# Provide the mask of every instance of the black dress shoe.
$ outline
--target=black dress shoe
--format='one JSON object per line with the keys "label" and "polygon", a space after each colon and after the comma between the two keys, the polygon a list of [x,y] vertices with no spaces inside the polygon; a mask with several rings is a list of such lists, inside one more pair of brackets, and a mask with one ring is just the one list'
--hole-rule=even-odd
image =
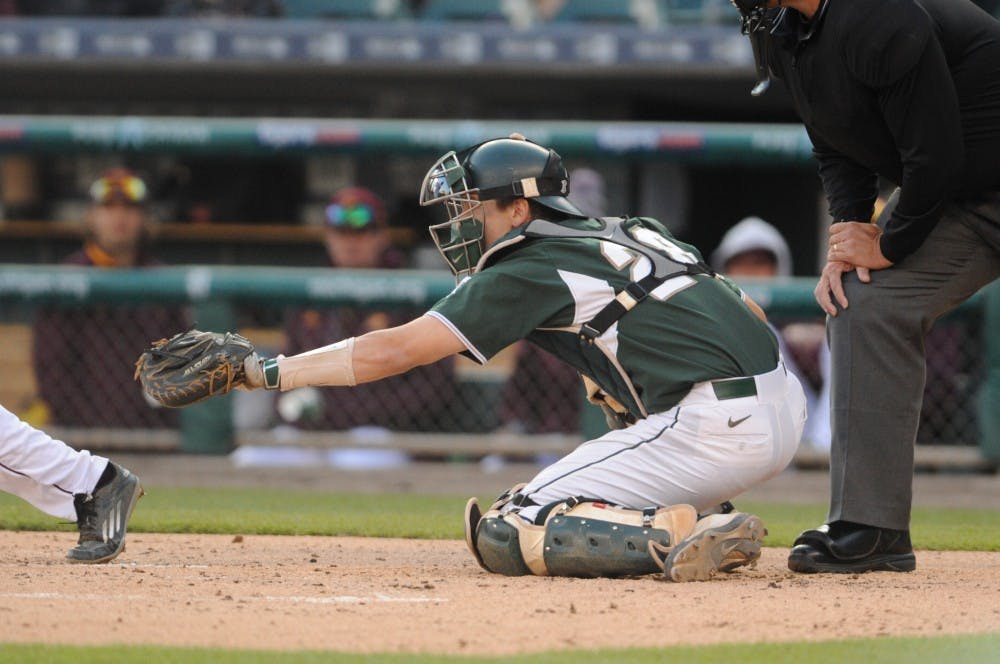
{"label": "black dress shoe", "polygon": [[789,570],[802,573],[830,572],[835,573],[855,573],[871,571],[891,571],[902,572],[913,571],[916,565],[908,530],[893,530],[840,521],[802,532],[794,543],[788,559]]}

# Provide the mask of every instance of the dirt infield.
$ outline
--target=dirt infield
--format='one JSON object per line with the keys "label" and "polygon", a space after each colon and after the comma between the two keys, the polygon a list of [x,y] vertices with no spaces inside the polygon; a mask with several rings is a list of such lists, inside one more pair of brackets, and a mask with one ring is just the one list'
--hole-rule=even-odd
{"label": "dirt infield", "polygon": [[[498,577],[479,570],[461,542],[346,538],[248,536],[131,534],[126,552],[110,566],[80,567],[61,562],[76,537],[69,533],[0,533],[0,642],[156,644],[287,650],[314,649],[353,652],[416,652],[501,655],[563,649],[822,639],[892,635],[933,635],[1000,631],[1000,553],[919,552],[916,573],[849,576],[796,576],[784,569],[785,549],[766,549],[759,566],[706,583],[672,584],[653,577],[612,580]],[[489,497],[538,470],[529,464],[489,468],[473,464],[421,464],[380,472],[339,471],[328,468],[235,468],[225,457],[142,456],[118,457],[150,486],[264,486],[352,492],[449,493]],[[915,505],[1000,508],[1000,477],[987,475],[917,475]],[[740,498],[746,500],[823,504],[829,495],[827,473],[788,471]]]}
{"label": "dirt infield", "polygon": [[155,644],[284,650],[315,649],[356,652],[414,652],[504,655],[562,649],[825,639],[895,635],[929,635],[994,632],[1000,629],[1000,553],[918,552],[918,571],[906,574],[794,576],[784,568],[785,549],[766,549],[757,569],[741,571],[710,582],[673,584],[652,576],[628,579],[509,578],[486,574],[475,565],[462,542],[349,538],[134,534],[120,559],[108,566],[74,566],[61,562],[73,534],[0,532],[0,574],[5,580],[0,593],[0,642],[91,644]]}

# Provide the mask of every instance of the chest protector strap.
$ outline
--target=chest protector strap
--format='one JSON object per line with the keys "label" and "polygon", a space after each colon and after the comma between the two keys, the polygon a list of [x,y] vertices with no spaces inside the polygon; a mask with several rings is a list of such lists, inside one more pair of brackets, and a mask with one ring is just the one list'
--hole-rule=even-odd
{"label": "chest protector strap", "polygon": [[592,343],[624,315],[647,297],[654,290],[667,281],[678,276],[702,274],[714,275],[714,271],[704,262],[684,263],[676,261],[652,247],[638,241],[622,226],[626,218],[614,217],[604,217],[599,220],[605,225],[602,230],[588,230],[576,229],[542,219],[533,220],[525,227],[524,236],[531,238],[594,238],[618,244],[636,252],[650,260],[652,267],[651,273],[642,279],[630,282],[588,322],[582,325],[579,335],[582,341]]}

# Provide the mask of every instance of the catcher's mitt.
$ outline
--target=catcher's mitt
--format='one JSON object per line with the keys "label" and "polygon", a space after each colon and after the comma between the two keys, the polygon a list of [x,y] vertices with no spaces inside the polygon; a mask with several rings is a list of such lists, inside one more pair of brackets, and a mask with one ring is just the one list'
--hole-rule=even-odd
{"label": "catcher's mitt", "polygon": [[163,405],[169,407],[182,407],[195,403],[213,395],[227,393],[245,381],[244,359],[254,352],[254,347],[249,340],[237,334],[190,330],[166,339],[157,341],[139,357],[136,363],[135,378],[140,381],[147,394]]}

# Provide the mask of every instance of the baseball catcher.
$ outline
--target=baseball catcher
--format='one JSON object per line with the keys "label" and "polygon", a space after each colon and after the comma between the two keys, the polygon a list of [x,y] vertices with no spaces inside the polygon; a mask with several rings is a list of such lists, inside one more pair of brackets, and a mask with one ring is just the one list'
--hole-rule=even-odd
{"label": "baseball catcher", "polygon": [[[657,220],[643,217],[589,218],[568,199],[568,173],[558,153],[515,134],[445,154],[430,168],[421,186],[420,203],[445,207],[447,219],[430,227],[432,238],[457,279],[456,289],[415,320],[288,357],[262,358],[245,344],[222,360],[215,346],[225,347],[230,335],[217,335],[203,353],[185,355],[196,343],[180,339],[140,362],[139,374],[151,395],[163,394],[175,405],[237,387],[288,390],[306,386],[349,386],[377,380],[460,353],[482,363],[515,341],[525,339],[573,366],[586,380],[591,399],[603,407],[614,430],[575,449],[524,484],[510,489],[484,511],[474,497],[465,508],[466,541],[477,562],[489,572],[510,575],[620,576],[661,572],[674,581],[700,580],[756,562],[766,530],[759,516],[722,508],[732,497],[780,472],[794,456],[805,420],[805,398],[797,379],[786,371],[762,312],[735,284],[713,273],[695,247],[680,242]],[[165,389],[156,392],[153,368],[162,358]]]}

